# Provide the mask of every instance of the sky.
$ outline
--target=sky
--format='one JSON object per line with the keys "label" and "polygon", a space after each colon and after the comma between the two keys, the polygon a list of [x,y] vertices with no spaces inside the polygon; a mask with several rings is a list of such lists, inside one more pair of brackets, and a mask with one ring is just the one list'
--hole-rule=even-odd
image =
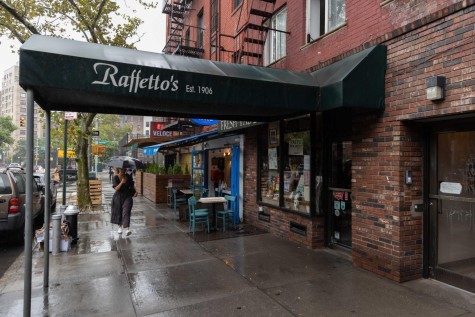
{"label": "sky", "polygon": [[[126,2],[128,6],[137,8],[136,16],[140,17],[144,21],[139,30],[139,34],[144,34],[140,42],[136,44],[137,49],[147,51],[160,53],[165,45],[165,38],[166,16],[161,11],[161,0],[157,9],[145,10],[133,4],[136,2],[123,0],[118,4]],[[12,41],[2,36],[0,47],[0,83],[3,77],[3,72],[17,63],[19,59],[18,53],[12,53],[12,49],[10,47],[13,43],[15,51],[17,51],[21,44],[17,41]]]}

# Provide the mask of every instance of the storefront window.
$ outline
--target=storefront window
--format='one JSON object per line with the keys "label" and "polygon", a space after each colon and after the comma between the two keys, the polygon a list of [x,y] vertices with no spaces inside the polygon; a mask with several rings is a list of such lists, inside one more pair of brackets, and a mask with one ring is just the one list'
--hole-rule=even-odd
{"label": "storefront window", "polygon": [[260,170],[261,176],[261,200],[266,203],[273,205],[279,206],[280,185],[279,168],[279,122],[275,122],[268,125],[266,130],[261,133],[262,136],[260,150],[261,148],[261,166]]}
{"label": "storefront window", "polygon": [[[320,203],[319,198],[321,189],[321,159],[317,160],[318,167],[316,173],[311,174],[312,159],[311,154],[312,148],[311,117],[309,116],[299,118],[286,120],[281,122],[275,122],[263,127],[260,133],[262,137],[260,145],[260,201],[263,203],[276,206],[284,209],[306,214],[311,214],[311,199],[317,198],[316,203]],[[316,184],[320,186],[316,191],[317,196],[311,194],[311,175],[318,175]],[[280,126],[284,130],[280,134]],[[317,135],[313,136],[317,141]],[[320,145],[314,147],[320,149]],[[317,154],[315,156],[320,158],[321,156]]]}
{"label": "storefront window", "polygon": [[305,213],[310,213],[310,153],[311,149],[310,134],[310,118],[307,117],[299,119],[285,121],[284,125],[283,160],[285,163],[283,174],[283,183],[284,207],[293,210]]}

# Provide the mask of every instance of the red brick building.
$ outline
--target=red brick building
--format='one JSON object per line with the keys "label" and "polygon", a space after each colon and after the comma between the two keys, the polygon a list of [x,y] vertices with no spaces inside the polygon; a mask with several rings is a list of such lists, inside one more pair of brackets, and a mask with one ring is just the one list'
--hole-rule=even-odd
{"label": "red brick building", "polygon": [[[287,118],[244,130],[245,140],[243,172],[243,215],[244,221],[311,248],[341,246],[351,251],[354,265],[399,282],[430,276],[474,292],[475,252],[475,158],[475,78],[475,0],[444,0],[424,1],[394,0],[310,0],[304,1],[240,0],[170,1],[162,8],[169,16],[168,42],[164,52],[220,61],[278,68],[299,72],[311,72],[322,83],[318,111],[298,118]],[[385,74],[383,78],[374,77],[372,72]],[[371,101],[362,102],[368,95]]]}

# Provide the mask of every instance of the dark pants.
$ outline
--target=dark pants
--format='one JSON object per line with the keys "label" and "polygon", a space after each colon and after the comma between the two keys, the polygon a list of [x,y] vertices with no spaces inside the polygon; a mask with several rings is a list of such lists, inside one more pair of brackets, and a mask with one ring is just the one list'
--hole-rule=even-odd
{"label": "dark pants", "polygon": [[133,205],[133,201],[132,197],[128,197],[124,202],[122,206],[122,226],[123,228],[127,228],[130,226],[130,222],[131,212]]}

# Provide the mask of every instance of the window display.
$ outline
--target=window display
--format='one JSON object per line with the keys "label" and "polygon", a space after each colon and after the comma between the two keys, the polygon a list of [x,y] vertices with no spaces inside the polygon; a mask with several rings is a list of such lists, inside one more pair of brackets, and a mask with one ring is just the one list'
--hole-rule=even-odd
{"label": "window display", "polygon": [[[267,204],[274,205],[284,209],[306,214],[311,214],[311,200],[316,198],[317,210],[319,209],[322,178],[320,170],[321,160],[316,161],[317,168],[315,172],[316,182],[315,195],[311,195],[311,174],[312,158],[311,154],[312,148],[312,138],[310,130],[311,120],[310,115],[298,118],[291,119],[280,122],[275,122],[263,127],[260,145],[260,202]],[[320,150],[322,146],[314,146]],[[315,141],[319,135],[314,135]],[[319,154],[315,155],[320,158]]]}

